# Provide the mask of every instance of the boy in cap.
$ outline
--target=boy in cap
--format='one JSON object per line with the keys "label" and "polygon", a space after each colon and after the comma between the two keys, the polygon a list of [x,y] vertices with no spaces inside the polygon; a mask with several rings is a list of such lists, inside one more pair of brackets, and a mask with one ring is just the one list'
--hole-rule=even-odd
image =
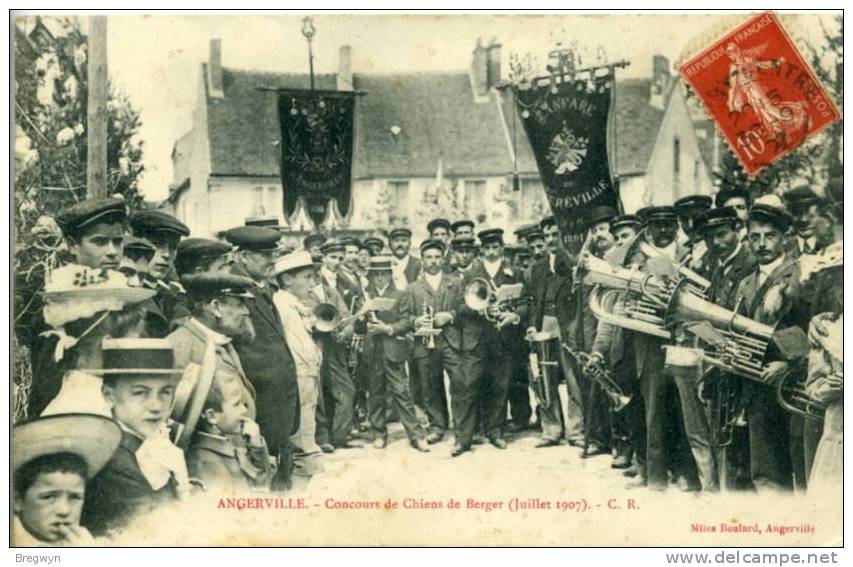
{"label": "boy in cap", "polygon": [[303,241],[304,249],[310,253],[313,260],[318,263],[321,261],[322,255],[320,248],[327,240],[325,236],[321,233],[313,233],[306,236]]}
{"label": "boy in cap", "polygon": [[175,386],[183,370],[175,368],[172,346],[166,339],[106,339],[103,346],[105,364],[95,372],[103,376],[103,394],[110,407],[112,416],[122,429],[121,441],[118,448],[104,467],[87,485],[88,496],[83,508],[82,523],[97,536],[123,526],[133,518],[161,504],[189,495],[189,478],[183,452],[169,441],[165,429],[174,397]]}
{"label": "boy in cap", "polygon": [[321,393],[320,375],[322,360],[322,351],[312,335],[315,318],[308,303],[311,291],[316,285],[316,267],[308,251],[302,250],[283,256],[277,260],[274,269],[279,289],[273,298],[284,326],[286,341],[294,357],[299,391],[300,409],[298,430],[289,438],[296,450],[294,475],[309,477],[320,469],[316,459],[322,452],[316,441],[316,413]]}
{"label": "boy in cap", "polygon": [[369,387],[369,418],[374,437],[373,444],[376,449],[384,449],[387,443],[386,408],[386,389],[390,389],[393,402],[412,447],[421,452],[429,451],[425,438],[425,432],[417,417],[405,373],[405,365],[409,355],[409,343],[406,335],[410,331],[412,310],[408,294],[395,288],[392,278],[392,260],[388,257],[374,257],[371,261],[369,276],[370,282],[366,291],[369,298],[385,298],[394,301],[392,309],[375,312],[367,322],[367,336],[365,344],[365,356],[370,368],[368,373]]}
{"label": "boy in cap", "polygon": [[628,244],[636,235],[641,228],[642,222],[638,215],[620,215],[610,219],[610,230],[613,235],[615,247],[621,248]]}
{"label": "boy in cap", "polygon": [[455,265],[454,275],[461,276],[473,265],[474,257],[475,240],[473,237],[459,236],[455,236],[452,242],[452,246],[455,258]]}
{"label": "boy in cap", "polygon": [[89,199],[76,204],[61,212],[57,217],[57,221],[62,231],[70,253],[74,256],[75,263],[93,268],[118,269],[122,255],[124,239],[124,225],[127,215],[125,201],[117,198],[106,198],[102,199]]}
{"label": "boy in cap", "polygon": [[86,493],[86,482],[99,472],[115,452],[121,440],[121,430],[117,423],[107,417],[83,414],[52,415],[19,424],[13,429],[13,508],[12,543],[17,547],[64,546],[93,546],[95,542],[88,530],[79,524]]}
{"label": "boy in cap", "polygon": [[254,340],[236,339],[235,344],[242,365],[256,392],[257,410],[257,421],[266,440],[271,454],[279,459],[278,473],[273,482],[273,489],[287,488],[289,484],[289,467],[281,464],[288,461],[290,448],[289,437],[298,430],[299,397],[295,366],[293,356],[288,347],[280,317],[272,299],[273,290],[268,280],[271,273],[280,235],[276,230],[260,227],[238,227],[226,231],[225,238],[237,248],[231,268],[231,273],[254,280],[253,298],[246,300],[250,319],[255,332]]}

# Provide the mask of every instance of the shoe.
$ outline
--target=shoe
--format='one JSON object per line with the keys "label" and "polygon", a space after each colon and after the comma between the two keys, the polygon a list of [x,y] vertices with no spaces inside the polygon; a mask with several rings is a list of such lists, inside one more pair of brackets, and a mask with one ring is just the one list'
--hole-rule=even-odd
{"label": "shoe", "polygon": [[382,438],[380,437],[373,440],[373,447],[377,449],[385,449],[387,444],[386,438]]}
{"label": "shoe", "polygon": [[648,486],[646,478],[639,476],[626,483],[625,488],[629,490],[633,489],[644,488]]}
{"label": "shoe", "polygon": [[426,442],[429,444],[435,444],[439,442],[443,439],[443,434],[438,432],[431,432],[426,438]]}
{"label": "shoe", "polygon": [[583,448],[585,447],[585,443],[583,439],[571,439],[567,442],[570,446],[579,448]]}
{"label": "shoe", "polygon": [[544,448],[557,446],[561,443],[559,440],[551,439],[543,439],[534,445],[535,448]]}
{"label": "shoe", "polygon": [[418,451],[423,452],[430,452],[430,447],[429,449],[428,441],[424,439],[417,439],[412,442],[412,447]]}
{"label": "shoe", "polygon": [[485,436],[480,434],[476,434],[473,436],[472,443],[475,445],[480,445],[485,444],[486,440]]}
{"label": "shoe", "polygon": [[461,443],[456,443],[453,448],[451,454],[452,457],[457,457],[468,451],[472,450],[471,449],[470,445],[460,444]]}
{"label": "shoe", "polygon": [[616,456],[616,457],[611,464],[611,468],[616,469],[627,469],[631,466],[631,462],[627,455],[621,454]]}
{"label": "shoe", "polygon": [[622,472],[623,476],[630,478],[634,478],[635,477],[639,474],[639,470],[637,466],[635,465],[630,465],[630,466]]}
{"label": "shoe", "polygon": [[519,423],[519,424],[514,423],[507,428],[509,433],[513,434],[517,434],[522,432],[528,429],[528,425]]}
{"label": "shoe", "polygon": [[324,444],[320,444],[320,447],[324,454],[325,453],[332,453],[335,451],[335,447],[332,445],[328,443],[322,443]]}
{"label": "shoe", "polygon": [[681,492],[699,492],[699,487],[694,485],[689,482],[687,478],[683,476],[679,476],[676,481],[677,486]]}
{"label": "shoe", "polygon": [[493,436],[489,438],[489,442],[496,448],[502,450],[507,448],[507,442],[500,437]]}
{"label": "shoe", "polygon": [[361,444],[349,440],[342,443],[335,444],[335,448],[340,449],[360,449],[365,447]]}
{"label": "shoe", "polygon": [[582,458],[587,458],[599,455],[605,454],[608,452],[602,447],[594,443],[592,443],[585,449],[582,455]]}

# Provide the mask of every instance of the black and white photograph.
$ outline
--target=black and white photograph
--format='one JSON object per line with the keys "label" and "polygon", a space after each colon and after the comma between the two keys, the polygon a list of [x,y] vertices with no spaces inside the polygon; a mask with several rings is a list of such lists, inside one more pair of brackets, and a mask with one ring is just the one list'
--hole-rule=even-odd
{"label": "black and white photograph", "polygon": [[135,12],[10,11],[10,170],[10,546],[17,547],[843,547],[843,12],[773,10],[613,12]]}

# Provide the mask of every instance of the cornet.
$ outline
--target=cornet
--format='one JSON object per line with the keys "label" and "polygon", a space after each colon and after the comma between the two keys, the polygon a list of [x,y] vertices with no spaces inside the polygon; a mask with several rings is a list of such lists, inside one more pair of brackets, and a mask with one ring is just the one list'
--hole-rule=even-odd
{"label": "cornet", "polygon": [[423,302],[423,317],[426,321],[426,323],[417,329],[413,334],[416,336],[424,337],[425,347],[431,350],[436,348],[435,337],[437,333],[434,324],[434,308],[425,301]]}
{"label": "cornet", "polygon": [[590,364],[592,357],[585,352],[573,350],[568,344],[563,343],[562,348],[575,359],[583,371],[585,376],[599,384],[616,412],[620,411],[626,407],[631,401],[632,397],[625,395],[621,388],[614,380],[611,373],[597,364]]}

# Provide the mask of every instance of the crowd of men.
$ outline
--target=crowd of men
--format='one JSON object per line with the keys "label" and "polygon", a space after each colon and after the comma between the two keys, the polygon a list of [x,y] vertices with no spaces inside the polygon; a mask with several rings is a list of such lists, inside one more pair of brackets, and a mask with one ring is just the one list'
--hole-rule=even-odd
{"label": "crowd of men", "polygon": [[[434,219],[412,254],[412,230],[402,227],[362,238],[309,234],[299,250],[282,245],[283,232],[274,219],[251,219],[214,239],[191,237],[189,228],[167,213],[146,209],[129,215],[121,199],[92,199],[64,210],[57,218],[69,257],[66,264],[53,266],[32,294],[17,336],[30,350],[33,375],[25,419],[14,430],[15,543],[85,545],[94,536],[108,535],[151,507],[200,491],[288,490],[321,471],[326,453],[386,448],[389,422],[400,421],[413,451],[428,452],[453,433],[452,457],[458,457],[486,442],[503,451],[524,431],[538,431],[537,449],[576,447],[582,458],[610,458],[632,486],[654,489],[787,491],[814,483],[840,486],[841,440],[842,208],[841,186],[832,184],[819,194],[807,186],[752,202],[748,192],[733,187],[709,196],[686,196],[670,206],[645,207],[632,216],[599,206],[588,217],[588,236],[580,254],[567,251],[554,217],[517,229],[513,245],[501,229],[477,227],[472,220]],[[658,255],[708,280],[707,300],[762,323],[810,330],[807,393],[827,408],[822,422],[789,413],[777,401],[775,383],[796,364],[769,353],[763,383],[736,378],[731,438],[722,443],[711,407],[721,376],[711,383],[704,373],[669,365],[665,356],[670,340],[598,320],[589,305],[593,288],[585,276],[595,259],[645,272]],[[522,289],[506,304],[501,291]]]}

